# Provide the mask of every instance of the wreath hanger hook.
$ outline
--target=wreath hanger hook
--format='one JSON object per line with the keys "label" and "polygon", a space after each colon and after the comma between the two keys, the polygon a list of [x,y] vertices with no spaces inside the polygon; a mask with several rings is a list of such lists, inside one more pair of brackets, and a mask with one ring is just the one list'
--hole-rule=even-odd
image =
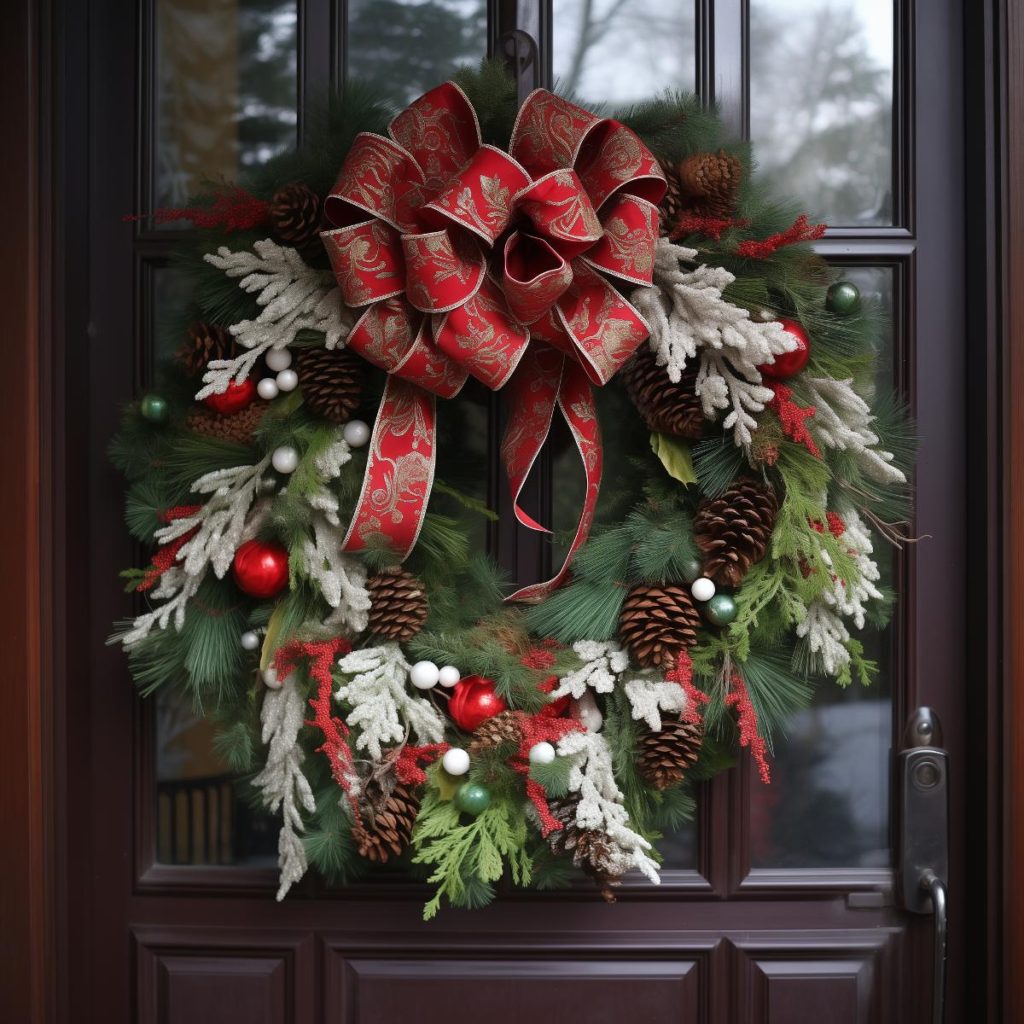
{"label": "wreath hanger hook", "polygon": [[537,42],[532,35],[521,29],[512,29],[500,34],[498,41],[498,47],[516,81],[518,103],[521,107],[526,97],[539,85],[538,76],[539,67]]}

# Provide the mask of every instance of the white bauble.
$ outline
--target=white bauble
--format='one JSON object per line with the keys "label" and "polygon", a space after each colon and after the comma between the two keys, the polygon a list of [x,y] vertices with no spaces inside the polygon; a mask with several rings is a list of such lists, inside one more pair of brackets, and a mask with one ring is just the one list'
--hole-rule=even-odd
{"label": "white bauble", "polygon": [[442,687],[451,688],[458,684],[461,678],[461,673],[457,667],[450,665],[445,665],[439,669],[439,682]]}
{"label": "white bauble", "polygon": [[240,643],[242,648],[247,651],[254,651],[258,649],[261,643],[259,635],[254,631],[249,630],[243,633],[240,638]]}
{"label": "white bauble", "polygon": [[262,679],[264,683],[268,688],[277,690],[283,686],[283,682],[278,679],[278,674],[276,668],[270,666],[262,671]]}
{"label": "white bauble", "polygon": [[290,446],[281,446],[274,450],[271,460],[273,468],[278,472],[284,474],[289,474],[295,471],[299,463],[299,455],[296,449]]}
{"label": "white bauble", "polygon": [[370,428],[366,423],[360,420],[351,420],[345,426],[343,432],[344,439],[349,446],[355,448],[364,446],[370,440]]}
{"label": "white bauble", "polygon": [[713,598],[716,592],[716,587],[713,581],[706,577],[700,577],[695,580],[691,586],[691,593],[695,600],[705,602]]}
{"label": "white bauble", "polygon": [[410,670],[410,681],[415,688],[425,690],[430,689],[438,683],[440,671],[435,663],[428,661],[421,661],[413,665]]}
{"label": "white bauble", "polygon": [[456,776],[460,776],[466,774],[470,766],[470,757],[466,750],[459,748],[451,748],[443,755],[442,762],[442,767],[449,775]]}
{"label": "white bauble", "polygon": [[277,374],[276,383],[280,391],[285,392],[293,391],[298,385],[298,377],[296,371],[289,369],[284,369]]}
{"label": "white bauble", "polygon": [[532,746],[529,751],[529,761],[534,764],[545,765],[552,763],[556,756],[556,751],[552,744],[548,742],[542,741]]}
{"label": "white bauble", "polygon": [[592,692],[588,688],[581,697],[573,701],[572,710],[572,716],[582,723],[588,732],[598,733],[603,725],[603,717]]}
{"label": "white bauble", "polygon": [[257,392],[260,397],[269,401],[274,399],[278,396],[279,388],[275,379],[271,377],[267,377],[260,380],[257,385]]}
{"label": "white bauble", "polygon": [[265,360],[267,367],[276,373],[287,369],[291,365],[292,359],[292,355],[289,349],[285,348],[273,348],[266,353]]}

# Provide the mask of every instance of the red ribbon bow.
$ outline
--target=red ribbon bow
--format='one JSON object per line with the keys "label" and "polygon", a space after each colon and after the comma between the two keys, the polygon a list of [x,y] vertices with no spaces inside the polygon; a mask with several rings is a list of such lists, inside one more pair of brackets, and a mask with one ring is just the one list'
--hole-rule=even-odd
{"label": "red ribbon bow", "polygon": [[357,136],[324,208],[333,228],[321,234],[347,305],[367,308],[349,335],[348,345],[391,375],[376,422],[362,495],[344,546],[355,551],[381,533],[403,555],[415,545],[429,493],[434,463],[434,396],[454,398],[470,375],[494,391],[511,384],[512,410],[502,449],[520,523],[544,530],[518,507],[518,494],[548,432],[555,407],[560,409],[575,437],[587,473],[587,499],[569,556],[554,580],[518,591],[516,599],[538,599],[562,580],[591,523],[601,474],[600,440],[590,383],[606,384],[649,333],[646,322],[601,273],[635,284],[650,284],[658,231],[657,203],[665,192],[665,179],[654,157],[633,132],[618,122],[597,117],[542,89],[530,94],[517,119],[508,153],[482,143],[476,114],[464,92],[449,82],[423,95],[390,123],[389,138],[366,133]]}

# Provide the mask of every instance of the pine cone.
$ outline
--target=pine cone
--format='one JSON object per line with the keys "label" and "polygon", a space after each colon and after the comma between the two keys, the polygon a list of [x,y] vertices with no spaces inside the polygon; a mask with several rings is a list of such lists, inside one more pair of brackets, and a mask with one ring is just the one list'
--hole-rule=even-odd
{"label": "pine cone", "polygon": [[704,554],[704,573],[720,584],[738,587],[751,565],[764,558],[772,534],[779,506],[778,498],[773,488],[745,477],[735,482],[719,497],[702,502],[694,518],[694,530],[696,543]]}
{"label": "pine cone", "polygon": [[669,379],[665,367],[657,365],[656,357],[648,345],[642,345],[622,370],[627,393],[641,414],[649,430],[671,435],[693,438],[700,437],[703,431],[704,419],[701,403],[695,392],[697,371],[688,369],[677,385]]}
{"label": "pine cone", "polygon": [[406,642],[419,632],[428,614],[427,596],[421,583],[411,572],[397,566],[368,578],[366,586],[371,600],[368,623],[368,632],[384,639]]}
{"label": "pine cone", "polygon": [[563,828],[549,833],[548,842],[553,852],[560,856],[571,856],[573,863],[591,877],[600,888],[602,896],[607,903],[616,903],[616,898],[612,888],[620,883],[621,877],[614,864],[614,846],[607,834],[599,830],[580,828],[576,822],[578,798],[570,797],[565,799],[549,801],[549,807],[554,817],[562,823]]}
{"label": "pine cone", "polygon": [[485,720],[473,733],[473,739],[468,748],[468,752],[471,758],[477,756],[481,751],[493,748],[505,743],[513,743],[518,747],[524,736],[515,712],[506,711]]}
{"label": "pine cone", "polygon": [[736,209],[742,174],[742,164],[738,157],[721,149],[717,154],[707,153],[694,154],[682,161],[678,170],[681,187],[685,197],[684,205],[698,214],[723,219],[732,217]]}
{"label": "pine cone", "polygon": [[641,738],[638,759],[639,772],[655,788],[662,790],[683,780],[686,773],[698,760],[703,738],[703,729],[699,723],[691,723],[678,720],[665,720],[661,731],[648,732]]}
{"label": "pine cone", "polygon": [[361,856],[375,863],[386,863],[392,856],[399,857],[409,844],[413,828],[420,805],[420,794],[396,779],[392,772],[365,782],[360,802],[359,814],[352,827],[352,835]]}
{"label": "pine cone", "polygon": [[666,193],[659,206],[661,234],[669,234],[674,228],[685,207],[685,198],[678,165],[662,158],[659,162],[667,182],[667,188]]}
{"label": "pine cone", "polygon": [[297,372],[305,404],[315,414],[335,424],[344,424],[360,403],[363,377],[362,364],[359,358],[346,349],[329,350],[317,347],[301,349],[297,362]]}
{"label": "pine cone", "polygon": [[270,217],[273,231],[281,241],[299,250],[310,247],[312,243],[319,242],[322,202],[319,196],[303,183],[292,183],[278,190],[273,197],[270,207]]}
{"label": "pine cone", "polygon": [[205,407],[199,407],[190,412],[186,420],[186,426],[194,432],[240,445],[247,446],[251,444],[254,430],[258,427],[267,409],[265,403],[257,402],[238,412],[225,416]]}
{"label": "pine cone", "polygon": [[235,339],[224,326],[202,322],[196,322],[189,326],[183,344],[175,354],[176,358],[189,377],[200,377],[211,360],[233,358],[236,348]]}
{"label": "pine cone", "polygon": [[686,587],[674,584],[658,585],[639,584],[631,588],[623,604],[619,620],[619,636],[637,662],[646,667],[667,669],[675,666],[682,648],[696,645],[696,632],[701,624],[701,618]]}

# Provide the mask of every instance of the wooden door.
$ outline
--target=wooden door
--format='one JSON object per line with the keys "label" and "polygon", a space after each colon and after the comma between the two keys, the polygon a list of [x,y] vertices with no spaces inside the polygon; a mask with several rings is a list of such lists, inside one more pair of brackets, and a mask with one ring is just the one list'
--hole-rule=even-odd
{"label": "wooden door", "polygon": [[[85,0],[59,9],[63,127],[68,352],[62,426],[67,443],[66,683],[58,713],[63,811],[58,830],[68,931],[64,1005],[71,1020],[115,1022],[431,1022],[484,1015],[495,1024],[535,1018],[604,1021],[924,1022],[929,1014],[931,921],[902,914],[894,905],[890,764],[909,711],[926,703],[943,719],[952,768],[950,1022],[965,1014],[965,538],[965,292],[961,8],[954,0],[560,0],[556,3],[365,0]],[[427,927],[420,922],[421,891],[398,880],[330,892],[312,882],[278,906],[266,824],[240,804],[202,729],[178,706],[136,699],[121,656],[99,641],[128,609],[115,575],[133,556],[121,522],[119,481],[104,457],[120,403],[145,385],[158,353],[161,323],[181,286],[167,262],[182,234],[122,223],[123,214],[178,202],[201,175],[227,175],[295,142],[318,95],[347,74],[360,74],[405,100],[492,47],[500,31],[518,23],[538,37],[542,76],[558,75],[578,93],[627,102],[667,87],[696,88],[757,144],[763,171],[832,225],[819,249],[891,310],[890,363],[881,368],[915,408],[923,441],[916,483],[920,543],[895,554],[890,568],[902,596],[897,624],[873,643],[885,670],[877,691],[827,691],[792,723],[768,790],[744,762],[701,792],[698,820],[674,841],[661,889],[630,883],[618,906],[607,907],[586,891],[506,897],[482,913],[449,912]],[[547,552],[498,530],[491,547],[512,570],[537,579]],[[557,516],[557,458],[533,496]]]}

